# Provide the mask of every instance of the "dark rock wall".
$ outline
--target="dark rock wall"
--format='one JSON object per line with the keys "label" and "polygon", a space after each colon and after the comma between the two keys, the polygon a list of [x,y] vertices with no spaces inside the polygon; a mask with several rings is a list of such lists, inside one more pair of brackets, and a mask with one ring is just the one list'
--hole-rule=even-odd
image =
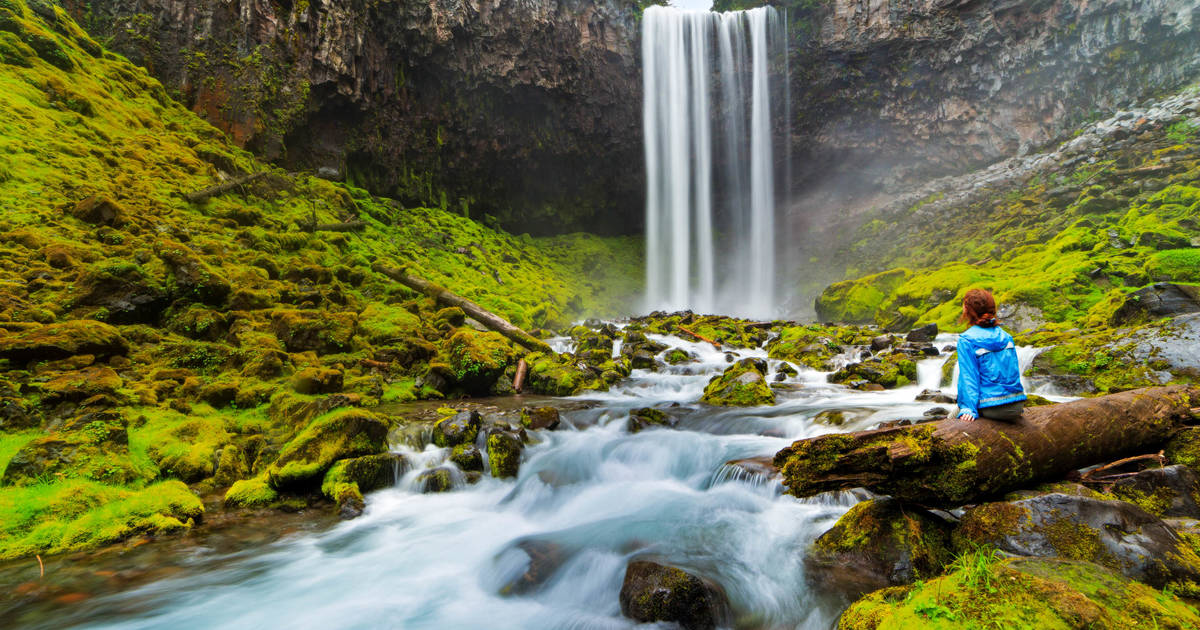
{"label": "dark rock wall", "polygon": [[897,194],[933,177],[962,173],[1066,138],[1075,125],[1185,84],[1200,75],[1200,0],[795,0],[792,4],[793,57],[794,157],[792,236],[805,260],[837,242],[827,232],[839,233]]}
{"label": "dark rock wall", "polygon": [[185,102],[240,143],[287,167],[313,169],[413,204],[445,205],[479,218],[490,213],[510,228],[544,233],[572,229],[627,232],[639,230],[643,182],[640,133],[640,79],[635,51],[637,20],[625,0],[226,0],[117,0],[86,3],[68,0],[75,14],[114,49],[145,65]]}
{"label": "dark rock wall", "polygon": [[[186,102],[243,144],[290,168],[311,168],[411,203],[442,204],[480,218],[490,213],[511,229],[548,232],[582,229],[603,232],[638,232],[643,218],[639,0],[319,0],[308,2],[253,0],[68,0],[76,14],[115,48],[148,67]],[[902,190],[935,176],[960,173],[1051,143],[1082,121],[1186,82],[1200,69],[1200,0],[779,0],[790,12],[792,41],[792,196],[785,248],[799,256],[788,267],[797,268],[837,239],[832,237]],[[759,4],[758,0],[720,0],[719,9]]]}

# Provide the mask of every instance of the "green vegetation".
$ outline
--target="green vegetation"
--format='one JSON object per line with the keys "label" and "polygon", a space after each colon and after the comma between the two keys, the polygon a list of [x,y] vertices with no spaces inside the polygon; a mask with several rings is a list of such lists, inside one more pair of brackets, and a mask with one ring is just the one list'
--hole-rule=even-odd
{"label": "green vegetation", "polygon": [[[203,512],[197,494],[224,493],[227,505],[261,507],[318,495],[338,462],[379,454],[393,420],[361,410],[379,403],[502,392],[525,351],[492,333],[482,333],[376,270],[377,265],[405,269],[460,294],[528,329],[558,328],[586,315],[619,315],[639,289],[641,253],[637,239],[569,235],[543,239],[504,233],[442,208],[408,207],[357,188],[268,167],[179,104],[146,71],[96,45],[57,5],[31,10],[25,0],[0,0],[0,257],[0,400],[19,422],[0,425],[0,505],[7,517],[0,526],[0,557],[66,551],[187,528]],[[571,392],[593,379],[566,357],[538,357],[539,372],[556,377],[528,380],[533,391]],[[325,495],[344,506],[368,487],[335,474]],[[192,203],[183,195],[252,174],[259,177]],[[267,123],[284,127],[297,111],[284,107]]]}
{"label": "green vegetation", "polygon": [[888,588],[875,592],[852,605],[839,622],[839,630],[881,630],[906,628],[951,629],[1027,628],[1031,630],[1081,628],[1153,628],[1182,630],[1200,625],[1200,613],[1176,597],[1130,580],[1094,564],[1065,560],[1022,558],[999,561],[987,550],[958,559],[955,564],[956,570],[941,577],[909,586]]}

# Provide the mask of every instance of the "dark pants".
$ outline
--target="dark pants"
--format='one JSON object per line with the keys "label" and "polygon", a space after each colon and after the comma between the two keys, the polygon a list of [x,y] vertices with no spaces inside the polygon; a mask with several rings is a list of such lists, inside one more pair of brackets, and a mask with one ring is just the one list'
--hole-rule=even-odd
{"label": "dark pants", "polygon": [[1022,417],[1024,400],[1015,402],[989,407],[979,408],[980,416],[989,419],[1010,422]]}

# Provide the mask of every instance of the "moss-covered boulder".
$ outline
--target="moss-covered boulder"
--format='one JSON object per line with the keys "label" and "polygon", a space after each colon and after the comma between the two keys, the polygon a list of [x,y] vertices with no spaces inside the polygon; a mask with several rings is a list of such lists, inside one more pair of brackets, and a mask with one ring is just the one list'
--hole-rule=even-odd
{"label": "moss-covered boulder", "polygon": [[272,315],[272,330],[287,351],[292,353],[312,351],[320,355],[347,352],[353,350],[356,321],[355,313],[314,312],[295,310],[277,310]]}
{"label": "moss-covered boulder", "polygon": [[432,438],[435,445],[444,448],[457,446],[463,444],[473,444],[478,434],[482,422],[482,418],[478,411],[461,411],[440,420],[434,425]]}
{"label": "moss-covered boulder", "polygon": [[443,343],[439,358],[438,368],[449,383],[449,387],[469,395],[484,395],[494,392],[497,381],[503,377],[508,366],[516,363],[516,351],[510,341],[496,332],[480,332],[462,327]]}
{"label": "moss-covered boulder", "polygon": [[344,374],[341,370],[318,367],[307,367],[295,373],[292,378],[292,386],[295,391],[302,394],[324,394],[341,392],[344,385]]}
{"label": "moss-covered boulder", "polygon": [[129,351],[129,344],[116,328],[106,323],[90,321],[70,321],[59,324],[33,326],[16,331],[7,331],[0,336],[0,358],[20,363],[31,361],[52,361],[80,355],[92,355],[98,358],[106,358],[116,355],[126,355]]}
{"label": "moss-covered boulder", "polygon": [[486,442],[488,459],[491,475],[497,478],[515,478],[519,470],[521,456],[524,446],[519,437],[507,431],[494,431],[488,435]]}
{"label": "moss-covered boulder", "polygon": [[607,382],[600,377],[604,372],[597,372],[598,368],[593,368],[585,364],[582,368],[570,355],[533,353],[525,357],[528,364],[527,388],[534,393],[555,396],[570,396],[586,389],[607,389]]}
{"label": "moss-covered boulder", "polygon": [[437,493],[448,492],[454,489],[456,485],[456,477],[452,471],[444,467],[440,467],[422,471],[416,478],[416,484],[422,493]]}
{"label": "moss-covered boulder", "polygon": [[30,440],[17,450],[8,462],[0,482],[4,486],[29,486],[47,483],[59,479],[86,479],[121,485],[144,481],[154,477],[154,471],[143,465],[139,466],[131,456],[126,421],[122,414],[114,411],[103,411],[82,414],[66,422],[60,430]]}
{"label": "moss-covered boulder", "polygon": [[1119,499],[1134,504],[1157,517],[1177,517],[1200,518],[1200,479],[1195,472],[1186,466],[1179,464],[1160,468],[1150,468],[1117,480],[1111,486],[1110,493]]}
{"label": "moss-covered boulder", "polygon": [[365,507],[364,493],[393,485],[406,463],[401,456],[391,453],[380,454],[341,460],[335,463],[326,473],[321,484],[321,492],[336,504],[339,516],[345,519],[354,518],[362,514]]}
{"label": "moss-covered boulder", "polygon": [[50,404],[62,402],[79,402],[98,397],[111,404],[118,404],[122,397],[119,392],[125,381],[112,369],[106,366],[95,366],[72,372],[61,374],[42,384],[43,402]]}
{"label": "moss-covered boulder", "polygon": [[653,408],[648,407],[636,409],[630,412],[630,416],[627,425],[627,430],[631,433],[637,433],[645,429],[653,427],[671,427],[675,426],[675,420],[664,412]]}
{"label": "moss-covered boulder", "polygon": [[1166,445],[1164,449],[1164,454],[1171,463],[1188,466],[1194,472],[1200,475],[1200,427],[1182,428]]}
{"label": "moss-covered boulder", "polygon": [[361,409],[351,408],[338,410],[316,419],[281,449],[279,456],[266,470],[266,475],[271,487],[277,490],[299,491],[316,488],[329,468],[338,460],[377,454],[386,452],[389,423],[382,417]]}
{"label": "moss-covered boulder", "polygon": [[663,355],[663,360],[670,365],[677,365],[695,362],[697,359],[689,352],[680,348],[672,348]]}
{"label": "moss-covered boulder", "polygon": [[835,525],[816,540],[805,559],[809,583],[823,591],[852,599],[879,588],[900,585],[937,576],[952,560],[950,526],[940,519],[915,506],[905,506],[889,497],[860,502],[839,519]]}
{"label": "moss-covered boulder", "polygon": [[1070,630],[1084,628],[1129,628],[1152,627],[1179,630],[1200,627],[1200,613],[1179,599],[1128,579],[1113,571],[1091,563],[1059,559],[1017,558],[1001,561],[983,554],[971,554],[956,564],[956,570],[944,576],[907,587],[893,587],[874,592],[854,604],[840,617],[838,630],[892,630],[982,628],[1035,628],[1039,630]]}
{"label": "moss-covered boulder", "polygon": [[560,412],[554,407],[526,407],[521,409],[520,419],[521,425],[528,429],[535,430],[553,430],[559,427],[561,420]]}
{"label": "moss-covered boulder", "polygon": [[459,444],[453,448],[448,460],[464,472],[480,472],[484,471],[482,453],[472,444]]}
{"label": "moss-covered boulder", "polygon": [[955,534],[957,539],[968,546],[987,545],[1015,555],[1065,558],[1096,563],[1116,570],[1131,578],[1159,587],[1175,581],[1200,581],[1200,563],[1191,561],[1176,532],[1157,517],[1127,502],[1055,492],[1008,502],[987,503],[968,510]]}
{"label": "moss-covered boulder", "polygon": [[847,326],[814,325],[786,326],[781,329],[779,335],[767,343],[768,358],[795,362],[816,370],[826,371],[834,369],[833,359],[848,347],[869,345],[875,332],[869,329]]}
{"label": "moss-covered boulder", "polygon": [[224,497],[224,504],[228,507],[253,508],[266,508],[278,500],[279,495],[263,477],[236,481],[227,491]]}
{"label": "moss-covered boulder", "polygon": [[705,389],[701,401],[707,404],[719,406],[738,406],[743,407],[775,404],[775,395],[766,381],[767,365],[763,359],[747,358],[739,361],[711,380]]}
{"label": "moss-covered boulder", "polygon": [[860,388],[866,384],[875,384],[887,389],[905,386],[916,380],[917,376],[916,363],[910,358],[900,353],[891,353],[849,365],[828,376],[829,382],[847,385]]}
{"label": "moss-covered boulder", "polygon": [[663,622],[672,622],[687,630],[702,630],[714,628],[726,621],[728,606],[724,592],[719,585],[677,568],[643,560],[635,560],[628,563],[619,597],[622,614],[636,621],[644,623]]}

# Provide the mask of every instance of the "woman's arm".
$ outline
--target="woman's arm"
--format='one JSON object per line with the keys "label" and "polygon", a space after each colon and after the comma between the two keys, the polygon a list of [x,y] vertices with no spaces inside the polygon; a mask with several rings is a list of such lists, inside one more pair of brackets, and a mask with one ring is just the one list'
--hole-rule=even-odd
{"label": "woman's arm", "polygon": [[957,361],[959,370],[958,383],[957,402],[959,409],[959,417],[968,414],[974,417],[978,417],[978,405],[980,390],[980,380],[978,364],[978,359],[970,343],[965,339],[960,337],[957,344]]}

